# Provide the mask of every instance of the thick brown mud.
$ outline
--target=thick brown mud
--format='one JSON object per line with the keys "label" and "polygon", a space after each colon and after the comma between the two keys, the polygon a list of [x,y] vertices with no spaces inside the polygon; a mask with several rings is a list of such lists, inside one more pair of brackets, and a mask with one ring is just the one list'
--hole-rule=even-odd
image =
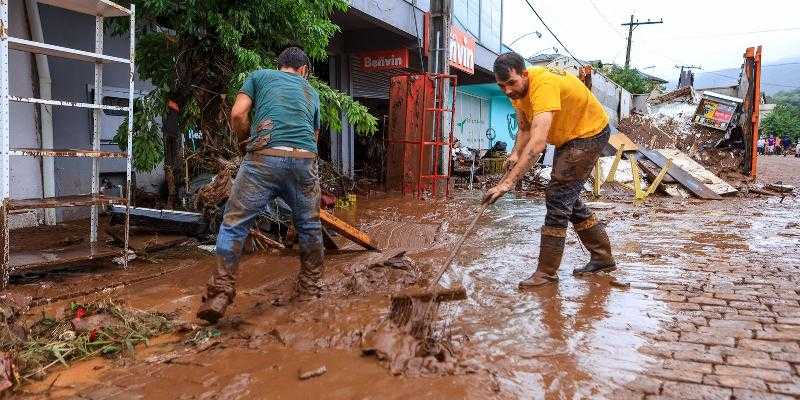
{"label": "thick brown mud", "polygon": [[[432,268],[438,267],[473,215],[479,193],[462,193],[448,201],[424,201],[391,197],[359,198],[357,208],[336,214],[366,229],[383,249],[406,248],[405,262],[388,263],[381,254],[366,252],[343,241],[344,249],[327,255],[323,298],[307,303],[277,306],[272,303],[290,291],[299,263],[294,252],[247,256],[240,269],[239,290],[235,303],[212,336],[187,344],[187,338],[198,338],[195,326],[138,347],[135,357],[115,360],[97,359],[54,370],[44,381],[28,383],[19,394],[20,398],[68,398],[227,399],[266,398],[387,399],[414,398],[517,399],[616,398],[619,390],[652,371],[660,360],[646,348],[675,321],[675,307],[664,294],[663,285],[706,281],[722,285],[725,276],[710,270],[738,273],[753,265],[768,265],[772,256],[780,254],[780,260],[797,260],[800,255],[799,201],[795,198],[728,199],[716,202],[684,201],[656,198],[641,206],[624,199],[595,206],[598,217],[607,223],[619,269],[611,274],[585,278],[572,277],[571,270],[587,261],[589,256],[571,230],[558,284],[529,292],[519,292],[516,284],[534,271],[545,208],[542,198],[504,198],[488,211],[444,280],[445,286],[460,282],[467,290],[468,300],[441,304],[435,331],[455,346],[451,363],[457,375],[405,373],[397,376],[375,357],[362,357],[365,336],[381,328],[389,310],[391,295],[410,285],[425,286]],[[127,271],[113,266],[55,274],[17,283],[12,289],[44,300],[79,288],[110,287],[81,299],[118,297],[138,308],[170,312],[191,324],[205,282],[215,262],[213,255],[183,246],[134,262]],[[28,316],[62,308],[66,300],[32,310]],[[300,374],[326,366],[324,375],[300,381]],[[172,271],[154,279],[123,284],[164,271]]]}

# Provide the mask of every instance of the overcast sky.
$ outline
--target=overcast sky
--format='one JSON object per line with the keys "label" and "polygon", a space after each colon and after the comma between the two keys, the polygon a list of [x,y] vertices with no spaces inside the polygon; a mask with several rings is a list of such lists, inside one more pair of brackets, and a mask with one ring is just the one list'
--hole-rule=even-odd
{"label": "overcast sky", "polygon": [[[664,19],[664,24],[639,26],[633,34],[632,66],[667,80],[676,80],[678,75],[675,64],[700,65],[708,71],[740,67],[744,50],[749,46],[764,45],[764,64],[778,63],[781,59],[800,56],[800,2],[793,0],[762,0],[758,1],[724,0],[529,0],[553,31],[576,57],[587,60],[599,59],[624,64],[626,46],[627,28],[619,25],[629,21],[632,12],[639,21]],[[523,0],[504,0],[504,25],[503,40],[507,45],[520,36],[532,31],[541,31],[542,39],[533,34],[520,40],[511,46],[526,57],[540,51],[544,54],[553,50],[541,50],[558,45]]]}

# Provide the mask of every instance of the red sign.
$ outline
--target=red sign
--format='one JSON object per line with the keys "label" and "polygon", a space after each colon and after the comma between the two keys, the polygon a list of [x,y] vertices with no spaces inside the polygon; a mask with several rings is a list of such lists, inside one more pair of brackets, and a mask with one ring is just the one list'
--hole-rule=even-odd
{"label": "red sign", "polygon": [[409,53],[407,48],[400,49],[366,52],[361,54],[361,66],[362,70],[372,72],[389,70],[409,67]]}
{"label": "red sign", "polygon": [[476,49],[476,40],[466,33],[452,25],[450,32],[449,45],[449,65],[453,67],[461,70],[469,74],[474,74],[475,57]]}

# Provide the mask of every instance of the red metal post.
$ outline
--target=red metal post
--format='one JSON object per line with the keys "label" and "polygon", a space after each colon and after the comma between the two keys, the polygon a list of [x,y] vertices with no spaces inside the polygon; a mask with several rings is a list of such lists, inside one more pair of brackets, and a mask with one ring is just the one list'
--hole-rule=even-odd
{"label": "red metal post", "polygon": [[751,170],[751,177],[754,178],[757,176],[758,152],[757,144],[759,136],[760,122],[761,83],[762,46],[758,46],[753,56],[754,60],[753,67],[754,65],[754,99],[752,120],[753,140],[751,144],[752,145]]}

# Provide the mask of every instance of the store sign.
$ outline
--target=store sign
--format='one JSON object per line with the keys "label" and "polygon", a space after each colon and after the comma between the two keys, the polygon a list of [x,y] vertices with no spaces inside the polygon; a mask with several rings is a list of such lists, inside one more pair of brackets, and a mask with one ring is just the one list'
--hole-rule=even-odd
{"label": "store sign", "polygon": [[409,54],[408,49],[402,47],[402,49],[379,51],[367,52],[361,54],[361,66],[364,71],[373,72],[409,67]]}
{"label": "store sign", "polygon": [[452,25],[450,33],[449,46],[449,65],[470,74],[474,74],[476,46],[476,41],[468,34]]}

